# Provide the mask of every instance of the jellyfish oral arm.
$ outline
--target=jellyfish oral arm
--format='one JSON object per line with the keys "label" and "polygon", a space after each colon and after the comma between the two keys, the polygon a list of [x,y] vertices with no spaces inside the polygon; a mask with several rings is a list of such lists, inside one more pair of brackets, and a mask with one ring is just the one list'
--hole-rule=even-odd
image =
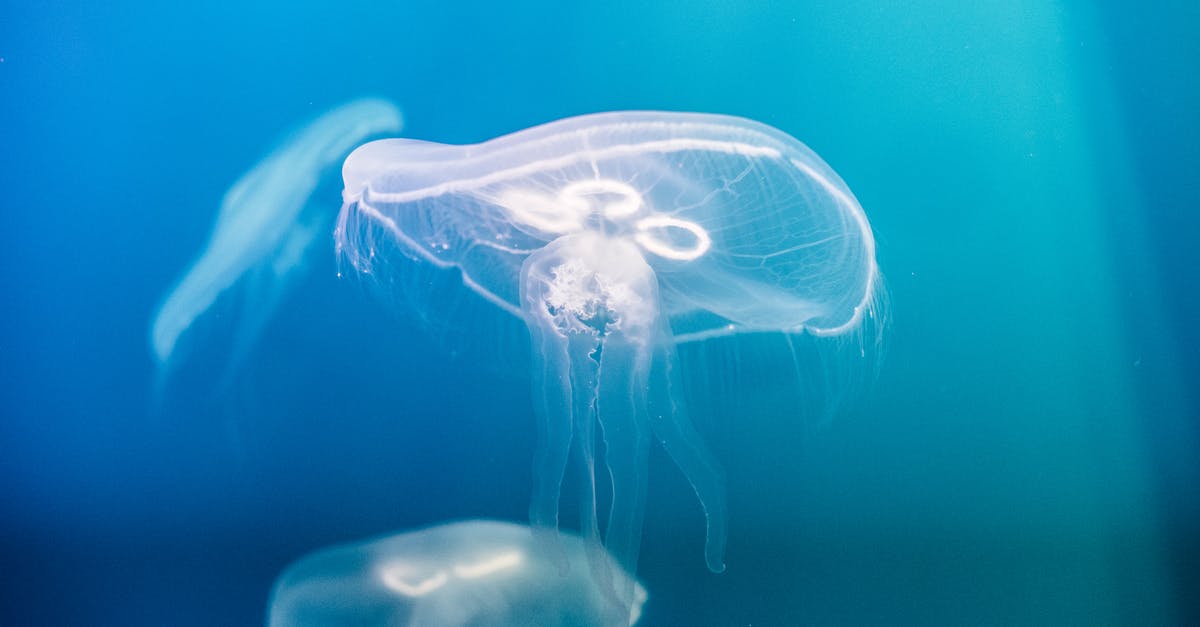
{"label": "jellyfish oral arm", "polygon": [[[719,468],[688,421],[678,377],[678,365],[669,325],[661,306],[656,276],[633,241],[590,233],[574,233],[559,238],[526,258],[521,273],[521,310],[531,334],[536,365],[534,395],[540,435],[535,461],[535,487],[531,504],[531,524],[544,530],[556,528],[563,477],[568,463],[580,464],[581,535],[592,547],[600,547],[595,487],[595,432],[598,423],[606,444],[605,462],[611,475],[613,491],[606,546],[618,563],[630,569],[637,561],[646,495],[647,461],[650,433],[658,437],[694,487],[708,517],[707,566],[716,573],[724,570],[725,523],[724,480]],[[601,567],[595,574],[599,582],[610,579]]]}
{"label": "jellyfish oral arm", "polygon": [[[586,335],[571,336],[556,329],[553,312],[543,305],[545,298],[544,289],[552,279],[539,262],[540,255],[536,253],[523,265],[521,293],[525,319],[530,331],[534,364],[533,395],[538,427],[538,443],[533,462],[533,489],[530,507],[530,519],[535,535],[542,536],[542,547],[554,547],[553,534],[558,528],[559,518],[558,514],[564,476],[571,457],[573,440],[582,440],[587,433],[575,433],[576,425],[594,419],[594,373],[596,364],[589,357],[598,344]],[[587,540],[598,542],[594,502],[581,511],[585,529],[581,531]],[[559,547],[550,557],[563,575],[567,569],[566,556]],[[577,360],[570,358],[578,354],[584,358]],[[587,536],[587,528],[591,528],[591,536]]]}
{"label": "jellyfish oral arm", "polygon": [[714,573],[724,572],[724,557],[727,535],[727,511],[724,473],[692,425],[686,411],[679,374],[679,363],[673,342],[657,346],[647,389],[648,398],[647,406],[653,431],[669,455],[690,482],[704,510],[707,527],[705,550],[706,565]]}
{"label": "jellyfish oral arm", "polygon": [[[649,447],[651,432],[647,410],[648,355],[644,345],[623,334],[616,333],[605,337],[599,372],[598,414],[602,423],[606,460],[613,490],[605,545],[617,560],[633,559],[639,554],[647,487]],[[636,563],[621,562],[626,569],[635,569]]]}

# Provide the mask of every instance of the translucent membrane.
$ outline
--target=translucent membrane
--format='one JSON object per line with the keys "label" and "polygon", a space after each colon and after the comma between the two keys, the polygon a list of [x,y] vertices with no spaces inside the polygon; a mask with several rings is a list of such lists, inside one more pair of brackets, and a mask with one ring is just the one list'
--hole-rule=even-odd
{"label": "translucent membrane", "polygon": [[[336,237],[341,254],[364,273],[405,272],[404,264],[380,264],[381,254],[460,274],[463,284],[501,309],[524,320],[532,343],[534,396],[540,429],[530,521],[539,529],[557,529],[563,480],[571,463],[579,465],[580,532],[588,542],[600,544],[595,472],[601,438],[613,490],[604,543],[620,564],[633,569],[639,550],[649,442],[658,439],[691,482],[708,518],[705,560],[712,571],[722,571],[727,519],[722,472],[693,429],[684,401],[675,345],[733,333],[774,332],[837,335],[855,330],[874,301],[879,282],[872,234],[863,211],[841,179],[807,147],[777,129],[729,116],[652,112],[619,112],[571,118],[474,145],[454,146],[405,139],[371,142],[352,153],[342,169],[346,189]],[[601,561],[592,567],[600,581],[610,577]]]}

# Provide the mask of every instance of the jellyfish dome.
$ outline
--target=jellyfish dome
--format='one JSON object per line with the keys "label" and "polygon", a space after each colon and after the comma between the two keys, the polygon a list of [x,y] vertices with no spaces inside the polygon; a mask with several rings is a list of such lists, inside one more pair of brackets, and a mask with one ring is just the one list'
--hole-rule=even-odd
{"label": "jellyfish dome", "polygon": [[296,561],[276,580],[270,603],[268,621],[269,627],[401,626],[427,627],[543,625],[636,625],[648,594],[634,578],[614,565],[613,570],[621,580],[616,589],[628,591],[625,597],[613,601],[585,575],[583,542],[576,538],[565,538],[566,558],[582,567],[562,572],[536,550],[530,528],[510,523],[478,520],[450,524],[317,551]]}
{"label": "jellyfish dome", "polygon": [[210,237],[202,252],[157,309],[150,331],[151,348],[158,365],[165,370],[176,364],[180,341],[199,318],[237,284],[244,287],[231,369],[257,336],[314,251],[329,236],[335,212],[312,199],[323,178],[344,159],[351,150],[368,139],[400,131],[403,116],[396,106],[382,99],[364,98],[334,108],[296,130],[242,177],[225,194]]}
{"label": "jellyfish dome", "polygon": [[535,408],[540,428],[530,520],[536,529],[556,529],[563,482],[569,463],[579,465],[580,530],[585,539],[599,540],[595,470],[598,448],[611,477],[612,492],[604,543],[620,564],[632,569],[638,552],[645,497],[647,446],[658,440],[691,482],[705,510],[708,526],[705,557],[711,571],[723,570],[726,515],[723,473],[690,423],[680,381],[677,344],[742,333],[775,332],[837,336],[855,331],[873,308],[879,284],[872,231],[861,207],[840,177],[808,147],[779,130],[750,120],[720,115],[655,112],[615,112],[566,119],[473,145],[445,145],[401,138],[371,142],[354,151],[343,166],[344,202],[335,235],[340,254],[366,275],[431,270],[459,275],[463,285],[496,307],[524,320],[531,341]]}

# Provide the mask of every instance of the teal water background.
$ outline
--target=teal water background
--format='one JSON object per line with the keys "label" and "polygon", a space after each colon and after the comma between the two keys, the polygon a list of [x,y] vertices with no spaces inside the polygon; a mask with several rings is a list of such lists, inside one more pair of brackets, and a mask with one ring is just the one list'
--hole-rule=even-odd
{"label": "teal water background", "polygon": [[[1193,3],[943,2],[384,3],[348,0],[336,3],[4,3],[0,11],[0,620],[5,625],[234,625],[260,622],[272,578],[291,560],[319,546],[452,519],[525,517],[534,434],[527,380],[449,357],[438,342],[403,324],[356,281],[338,279],[331,253],[285,304],[228,395],[213,399],[198,375],[179,384],[166,412],[149,412],[154,374],[146,333],[155,305],[206,240],[221,194],[289,128],[351,98],[376,94],[400,104],[408,137],[470,143],[565,116],[623,108],[733,113],[774,125],[809,144],[845,178],[872,220],[892,305],[886,357],[876,386],[824,427],[789,409],[782,377],[741,362],[749,389],[706,429],[728,473],[731,514],[727,573],[710,575],[702,561],[703,518],[684,480],[661,453],[651,459],[650,502],[639,574],[650,592],[647,625],[1026,624],[1195,624],[1200,519],[1196,238],[1200,125],[1200,12]],[[221,352],[199,352],[193,374],[220,368]]]}

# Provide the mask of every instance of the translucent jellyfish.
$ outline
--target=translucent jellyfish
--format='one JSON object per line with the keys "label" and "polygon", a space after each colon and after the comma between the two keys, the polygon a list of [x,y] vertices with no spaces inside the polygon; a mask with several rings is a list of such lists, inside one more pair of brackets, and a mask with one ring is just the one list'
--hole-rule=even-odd
{"label": "translucent jellyfish", "polygon": [[[658,440],[692,484],[707,516],[706,563],[714,573],[724,569],[726,514],[723,473],[691,424],[682,391],[676,345],[740,333],[839,335],[854,332],[872,311],[879,283],[873,235],[862,208],[837,174],[807,147],[779,130],[745,119],[716,115],[654,112],[616,112],[565,119],[474,145],[446,145],[403,139],[374,141],[355,150],[344,164],[344,203],[335,234],[340,253],[364,274],[420,272],[421,266],[460,276],[463,284],[498,308],[524,320],[532,342],[534,394],[539,433],[530,519],[536,529],[556,529],[565,476],[578,476],[582,537],[600,540],[595,469],[599,449],[612,481],[604,544],[622,565],[633,570],[639,549],[646,490],[648,445]],[[412,263],[383,264],[398,257]],[[582,472],[565,472],[573,462]]]}
{"label": "translucent jellyfish", "polygon": [[[317,551],[290,565],[275,583],[267,618],[270,627],[400,626],[441,627],[468,625],[632,625],[638,621],[648,593],[631,575],[612,564],[614,574],[629,584],[618,587],[632,591],[615,607],[587,576],[587,568],[574,568],[565,576],[533,550],[533,537],[528,527],[496,521],[466,521]],[[582,565],[585,560],[582,541],[568,535],[564,544],[569,561]]]}
{"label": "translucent jellyfish", "polygon": [[151,328],[151,350],[163,371],[175,361],[180,338],[215,302],[222,293],[239,283],[245,286],[234,342],[234,362],[254,340],[284,294],[304,268],[311,251],[331,233],[335,211],[310,201],[321,180],[355,147],[370,138],[400,130],[402,122],[400,111],[388,101],[364,98],[342,105],[304,126],[235,183],[225,195],[211,236],[203,251],[158,309]]}

